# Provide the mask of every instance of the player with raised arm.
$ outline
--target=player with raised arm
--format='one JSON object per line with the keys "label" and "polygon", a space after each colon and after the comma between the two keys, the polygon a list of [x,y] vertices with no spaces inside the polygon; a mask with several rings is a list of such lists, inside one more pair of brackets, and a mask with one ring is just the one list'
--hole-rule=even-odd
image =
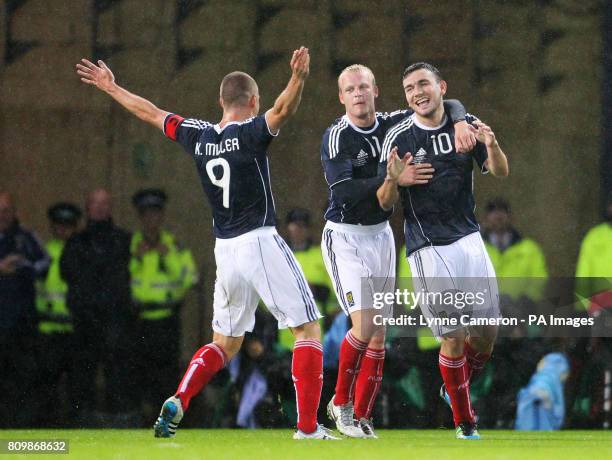
{"label": "player with raised arm", "polygon": [[216,124],[193,118],[186,118],[160,109],[150,102],[129,92],[117,84],[110,69],[100,60],[97,65],[85,59],[76,67],[81,80],[104,91],[134,115],[163,131],[167,137],[181,144],[195,162],[204,191],[213,212],[217,274],[214,293],[213,341],[199,349],[194,355],[174,395],[165,401],[154,428],[155,437],[172,437],[191,400],[240,349],[245,333],[253,329],[257,304],[261,297],[281,327],[290,327],[296,338],[293,354],[292,375],[296,391],[298,418],[294,439],[335,439],[328,430],[317,423],[316,417],[322,386],[322,349],[320,341],[319,314],[301,269],[289,248],[275,230],[276,219],[268,165],[267,148],[282,126],[297,110],[308,73],[310,59],[308,49],[302,47],[293,53],[290,63],[292,74],[288,84],[276,100],[273,107],[263,115],[259,115],[259,92],[255,80],[244,72],[233,72],[225,76],[221,84],[219,101],[223,109],[222,120]]}
{"label": "player with raised arm", "polygon": [[439,366],[444,384],[440,392],[452,408],[457,439],[480,439],[476,424],[476,417],[471,405],[469,390],[470,381],[480,372],[491,355],[498,328],[493,324],[465,327],[459,320],[455,326],[441,320],[466,314],[472,319],[495,319],[500,317],[498,293],[494,269],[484,246],[474,214],[475,205],[473,193],[473,161],[483,173],[489,172],[495,176],[507,176],[509,171],[507,158],[500,147],[491,128],[469,114],[466,118],[479,143],[467,154],[460,154],[454,147],[455,128],[444,112],[443,99],[447,86],[436,67],[426,63],[416,63],[405,69],[403,76],[403,86],[408,103],[415,113],[391,129],[384,140],[381,159],[381,169],[386,169],[387,175],[377,194],[381,208],[391,210],[401,194],[405,221],[404,226],[408,261],[412,272],[415,289],[427,293],[469,293],[482,295],[483,303],[474,302],[468,307],[427,300],[420,303],[422,313],[427,319],[440,320],[431,327],[435,336],[441,339]]}
{"label": "player with raised arm", "polygon": [[[392,212],[381,209],[375,193],[385,178],[379,175],[378,166],[382,142],[386,133],[391,127],[411,114],[413,110],[401,110],[391,113],[377,113],[374,108],[378,90],[373,73],[368,67],[356,64],[345,68],[338,77],[339,98],[346,111],[345,115],[335,121],[326,131],[322,140],[321,157],[329,191],[329,202],[325,217],[327,221],[322,237],[322,249],[327,270],[333,282],[337,298],[345,314],[350,316],[352,327],[345,336],[340,349],[338,377],[334,396],[328,405],[328,413],[341,433],[351,437],[376,438],[370,416],[381,385],[385,352],[385,327],[374,325],[374,314],[391,315],[392,306],[380,311],[373,309],[374,292],[392,292],[395,284],[396,252],[393,235],[387,220]],[[452,119],[457,122],[457,130],[463,132],[464,136],[457,136],[458,148],[467,151],[477,142],[464,120],[465,110],[458,101],[447,101],[447,107]]]}

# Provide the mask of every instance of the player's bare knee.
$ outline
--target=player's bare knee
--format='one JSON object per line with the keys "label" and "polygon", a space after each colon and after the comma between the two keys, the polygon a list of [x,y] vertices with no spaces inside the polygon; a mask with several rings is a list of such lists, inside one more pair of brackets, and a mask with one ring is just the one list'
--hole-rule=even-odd
{"label": "player's bare knee", "polygon": [[374,349],[379,349],[377,350],[384,349],[385,347],[385,333],[384,329],[382,329],[377,331],[372,336],[370,339],[368,344],[369,348]]}
{"label": "player's bare knee", "polygon": [[351,333],[358,340],[365,342],[370,342],[374,336],[382,334],[384,342],[384,327],[377,324],[373,321],[374,316],[379,311],[371,309],[366,309],[362,310],[358,310],[350,314],[352,324]]}
{"label": "player's bare knee", "polygon": [[228,361],[230,360],[239,352],[245,336],[235,337],[225,336],[221,334],[215,333],[213,338],[213,342],[223,350],[225,354]]}
{"label": "player's bare knee", "polygon": [[292,331],[296,340],[305,340],[303,339],[319,340],[320,342],[321,337],[321,333],[320,326],[318,321],[312,321],[290,329],[293,330]]}
{"label": "player's bare knee", "polygon": [[451,335],[443,336],[441,339],[441,352],[445,355],[449,357],[459,357],[463,355],[464,351],[465,337],[460,334],[453,334]]}

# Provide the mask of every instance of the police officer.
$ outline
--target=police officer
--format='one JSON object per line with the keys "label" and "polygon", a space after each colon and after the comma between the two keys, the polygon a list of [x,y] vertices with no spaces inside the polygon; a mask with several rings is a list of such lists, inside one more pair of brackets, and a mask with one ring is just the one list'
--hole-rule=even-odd
{"label": "police officer", "polygon": [[60,260],[66,241],[76,232],[82,212],[75,204],[61,202],[53,205],[48,210],[51,238],[45,245],[51,261],[46,277],[37,283],[37,294],[36,305],[38,313],[39,345],[39,353],[38,392],[47,396],[40,399],[39,414],[39,423],[43,426],[51,426],[59,421],[65,421],[72,414],[67,414],[62,403],[62,392],[59,387],[63,374],[67,375],[66,400],[71,401],[71,378],[73,343],[73,326],[71,316],[66,304],[67,285],[60,275]]}
{"label": "police officer", "polygon": [[608,299],[612,298],[612,198],[612,190],[606,197],[604,212],[604,221],[589,230],[582,241],[576,269],[576,290],[577,296],[583,306],[588,308],[591,297],[599,294],[599,303],[605,300],[604,295]]}
{"label": "police officer", "polygon": [[131,242],[131,254],[130,269],[132,280],[132,297],[139,316],[139,350],[141,361],[145,367],[139,375],[145,379],[140,386],[143,401],[146,405],[157,406],[158,402],[174,389],[176,379],[179,375],[179,356],[180,336],[179,311],[186,293],[197,281],[198,275],[193,257],[190,251],[182,247],[171,233],[162,228],[164,223],[164,213],[167,197],[164,191],[159,189],[143,189],[134,194],[132,201],[138,213],[141,229],[134,233]]}
{"label": "police officer", "polygon": [[541,300],[548,275],[547,265],[542,249],[537,242],[520,234],[512,224],[510,204],[504,198],[495,198],[487,203],[483,223],[483,239],[499,281],[500,294],[507,296],[513,301],[519,300],[537,302]]}

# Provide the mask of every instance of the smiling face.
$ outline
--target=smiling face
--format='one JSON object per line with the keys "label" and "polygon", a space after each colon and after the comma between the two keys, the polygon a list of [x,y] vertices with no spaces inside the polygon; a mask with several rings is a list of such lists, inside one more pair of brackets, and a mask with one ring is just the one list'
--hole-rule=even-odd
{"label": "smiling face", "polygon": [[419,69],[406,75],[403,80],[403,86],[407,102],[412,110],[413,110],[420,116],[424,118],[432,118],[442,108],[443,96],[445,95],[447,88],[446,82],[438,78],[432,71],[425,69]]}
{"label": "smiling face", "polygon": [[376,86],[373,74],[366,67],[353,70],[344,70],[341,74],[338,81],[339,89],[339,97],[340,101],[345,107],[347,115],[353,120],[359,120],[368,121],[374,117],[375,113],[375,100],[378,95],[378,87]]}

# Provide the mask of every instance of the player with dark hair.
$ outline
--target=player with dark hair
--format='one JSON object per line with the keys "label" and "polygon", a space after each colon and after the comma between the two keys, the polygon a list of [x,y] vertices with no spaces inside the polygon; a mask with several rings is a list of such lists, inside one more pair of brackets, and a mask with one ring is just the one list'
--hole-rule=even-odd
{"label": "player with dark hair", "polygon": [[[468,115],[467,119],[478,143],[468,154],[460,154],[454,147],[455,128],[444,112],[443,101],[447,86],[436,67],[426,63],[415,63],[403,72],[403,86],[408,103],[415,113],[388,131],[383,144],[380,167],[388,173],[377,193],[381,208],[391,210],[401,194],[405,221],[404,225],[408,260],[416,289],[424,292],[443,293],[452,292],[480,294],[484,299],[482,306],[475,303],[470,308],[460,309],[458,303],[449,306],[431,301],[421,302],[421,310],[424,317],[440,320],[432,326],[432,331],[441,341],[439,364],[444,383],[441,394],[451,405],[458,439],[478,439],[476,417],[471,405],[469,390],[470,381],[481,370],[491,354],[497,333],[497,326],[489,325],[464,327],[460,322],[454,326],[439,319],[455,318],[468,313],[470,318],[496,318],[500,316],[497,286],[494,269],[483,243],[474,214],[473,177],[473,161],[477,163],[482,173],[490,172],[495,176],[507,176],[509,172],[507,158],[501,149],[491,128],[476,118]],[[423,163],[432,164],[429,168],[419,169]]]}
{"label": "player with dark hair", "polygon": [[297,110],[308,73],[310,59],[308,49],[303,47],[294,51],[290,64],[292,74],[287,86],[275,101],[274,106],[263,115],[259,115],[259,92],[255,80],[243,72],[232,72],[223,79],[220,90],[220,102],[224,115],[218,124],[168,113],[142,98],[130,93],[115,83],[111,70],[101,61],[96,65],[84,59],[76,66],[83,83],[94,85],[108,94],[134,115],[160,129],[169,138],[180,143],[195,162],[205,194],[211,206],[214,220],[215,250],[217,273],[214,296],[213,340],[195,353],[175,394],[164,403],[155,427],[156,437],[172,437],[191,400],[240,349],[245,332],[253,330],[257,303],[261,297],[282,328],[290,327],[296,338],[293,354],[292,375],[296,390],[298,417],[295,439],[335,439],[316,419],[322,384],[322,349],[320,341],[319,313],[300,267],[286,244],[275,230],[276,219],[268,165],[267,148],[280,129]]}
{"label": "player with dark hair", "polygon": [[[375,438],[371,415],[383,376],[385,328],[374,324],[373,316],[380,314],[388,316],[392,313],[391,306],[380,311],[373,308],[373,296],[375,292],[392,292],[395,286],[396,252],[393,235],[387,219],[392,213],[380,207],[375,193],[385,177],[379,175],[378,165],[383,138],[391,127],[411,114],[412,110],[401,110],[391,113],[379,113],[375,111],[375,100],[378,95],[374,74],[368,67],[357,64],[345,68],[338,77],[339,97],[347,112],[326,130],[322,140],[321,157],[329,190],[329,201],[325,217],[327,221],[322,237],[322,249],[327,270],[332,280],[338,301],[346,315],[350,316],[352,325],[340,347],[338,376],[334,396],[328,403],[328,413],[340,432],[348,436]],[[459,130],[463,130],[464,136],[458,139],[461,149],[469,151],[476,141],[464,120],[465,108],[457,101],[447,101],[447,107]]]}

